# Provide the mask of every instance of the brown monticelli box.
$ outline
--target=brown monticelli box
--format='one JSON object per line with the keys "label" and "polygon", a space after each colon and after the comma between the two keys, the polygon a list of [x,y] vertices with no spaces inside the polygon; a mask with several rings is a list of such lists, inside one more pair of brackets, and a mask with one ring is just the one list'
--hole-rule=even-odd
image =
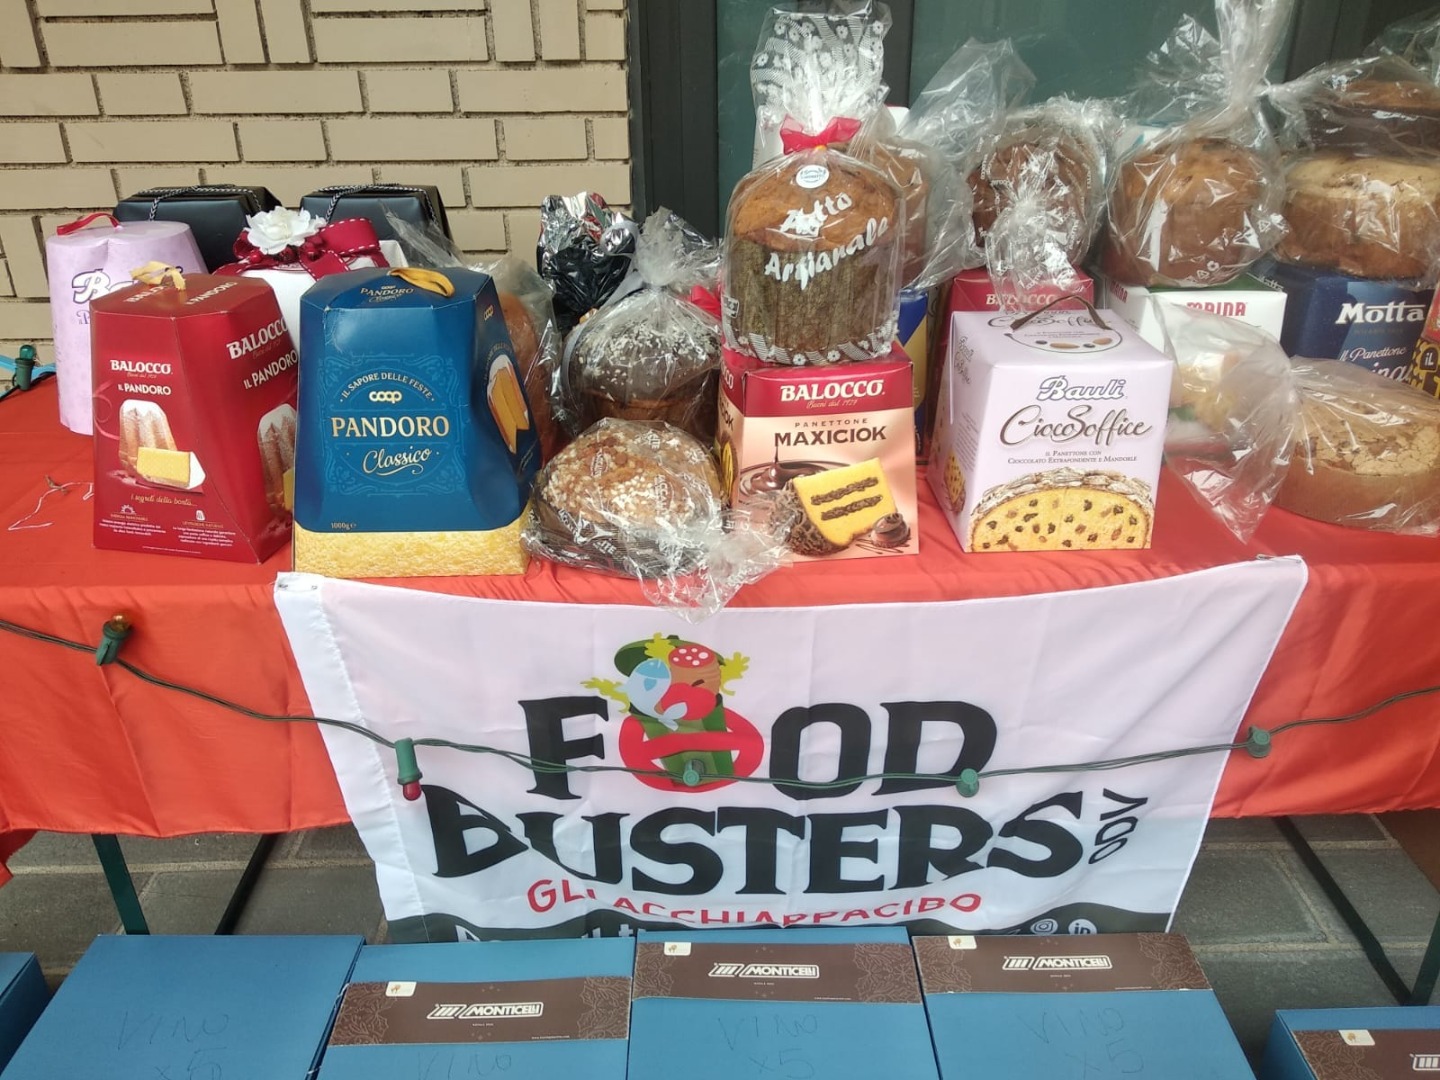
{"label": "brown monticelli box", "polygon": [[244,562],[263,562],[289,539],[296,422],[297,354],[269,285],[249,278],[171,274],[158,284],[139,284],[91,302],[95,437],[94,543],[98,547]]}

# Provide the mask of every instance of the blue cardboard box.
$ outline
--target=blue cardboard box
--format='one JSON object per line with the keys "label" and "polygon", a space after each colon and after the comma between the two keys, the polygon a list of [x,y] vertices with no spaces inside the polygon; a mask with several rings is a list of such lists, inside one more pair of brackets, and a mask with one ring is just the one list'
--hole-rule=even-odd
{"label": "blue cardboard box", "polygon": [[238,937],[168,936],[102,936],[94,942],[69,975],[4,1072],[4,1080],[305,1080],[315,1067],[362,939],[350,936]]}
{"label": "blue cardboard box", "polygon": [[301,297],[299,408],[294,481],[294,569],[344,577],[524,573],[526,561],[518,535],[540,458],[539,443],[494,283],[486,274],[460,269],[438,271],[375,268],[325,276]]}
{"label": "blue cardboard box", "polygon": [[1278,1011],[1259,1073],[1262,1080],[1332,1080],[1336,1078],[1364,1077],[1373,1080],[1440,1074],[1440,1006]]}
{"label": "blue cardboard box", "polygon": [[1283,289],[1287,297],[1280,343],[1291,357],[1346,360],[1388,378],[1404,379],[1434,292],[1415,283],[1379,281],[1357,278],[1332,271],[1290,264],[1269,257],[1250,269],[1255,277]]}
{"label": "blue cardboard box", "polygon": [[625,1076],[634,939],[577,939],[375,946],[363,949],[345,993],[321,1067],[320,1080],[395,1080],[401,1078],[523,1077],[527,1080],[622,1080]]}
{"label": "blue cardboard box", "polygon": [[1183,936],[1170,934],[1119,934],[1054,937],[916,937],[914,942],[937,1059],[943,1080],[1000,1077],[1010,1080],[1054,1080],[1061,1077],[1149,1076],[1190,1080],[1252,1080],[1253,1075],[1216,998]]}
{"label": "blue cardboard box", "polygon": [[843,929],[641,932],[637,946],[629,1071],[629,1080],[733,1080],[739,1076],[827,1080],[935,1080],[937,1075],[907,933],[903,928]]}
{"label": "blue cardboard box", "polygon": [[0,1070],[4,1070],[6,1064],[43,1010],[50,995],[39,965],[33,954],[23,953],[0,953]]}

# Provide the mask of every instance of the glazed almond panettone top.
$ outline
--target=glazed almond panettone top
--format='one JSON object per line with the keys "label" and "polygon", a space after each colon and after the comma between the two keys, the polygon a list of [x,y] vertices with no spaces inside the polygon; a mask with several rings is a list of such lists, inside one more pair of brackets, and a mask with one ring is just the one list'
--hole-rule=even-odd
{"label": "glazed almond panettone top", "polygon": [[730,233],[733,240],[748,241],[769,249],[784,252],[834,249],[848,244],[858,236],[878,239],[877,226],[893,234],[900,226],[902,199],[896,186],[877,168],[837,153],[798,153],[784,160],[779,168],[759,170],[740,182],[733,198]]}

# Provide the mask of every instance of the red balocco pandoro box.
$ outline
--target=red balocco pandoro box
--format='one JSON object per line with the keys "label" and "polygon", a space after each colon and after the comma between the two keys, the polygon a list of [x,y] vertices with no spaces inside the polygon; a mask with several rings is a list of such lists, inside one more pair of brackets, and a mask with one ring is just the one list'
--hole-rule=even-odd
{"label": "red balocco pandoro box", "polygon": [[723,485],[731,505],[749,511],[757,520],[783,520],[789,548],[798,560],[811,560],[918,554],[919,547],[917,508],[912,365],[898,344],[886,360],[807,367],[774,367],[723,349],[717,452]]}
{"label": "red balocco pandoro box", "polygon": [[95,437],[94,541],[96,547],[245,562],[261,562],[289,540],[296,418],[297,356],[272,291],[262,280],[190,274],[177,284],[138,285],[92,301],[91,312]]}

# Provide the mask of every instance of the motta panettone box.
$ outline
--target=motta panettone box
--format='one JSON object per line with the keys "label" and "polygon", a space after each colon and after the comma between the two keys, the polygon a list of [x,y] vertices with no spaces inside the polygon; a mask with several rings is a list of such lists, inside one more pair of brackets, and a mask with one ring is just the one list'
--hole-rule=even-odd
{"label": "motta panettone box", "polygon": [[1232,318],[1259,328],[1279,340],[1283,334],[1287,298],[1285,292],[1274,284],[1245,273],[1225,285],[1197,288],[1124,285],[1104,277],[1096,278],[1100,288],[1100,305],[1116,312],[1148,342],[1160,350],[1165,348],[1164,332],[1154,305],[1160,303],[1184,307]]}
{"label": "motta panettone box", "polygon": [[1053,308],[1018,317],[976,312],[954,314],[949,357],[944,370],[933,450],[927,477],[963,549],[969,552],[1132,550],[1150,547],[1173,365],[1114,312],[1103,309],[1061,310]]}
{"label": "motta panettone box", "polygon": [[1278,1010],[1258,1074],[1262,1080],[1414,1080],[1440,1074],[1440,1005],[1312,1010]]}
{"label": "motta panettone box", "polygon": [[734,1080],[739,1077],[800,1077],[830,1080],[936,1080],[937,1072],[907,930],[901,927],[777,930],[641,931],[637,945],[628,1080]]}
{"label": "motta panettone box", "polygon": [[94,541],[96,547],[246,562],[264,561],[290,538],[291,519],[285,478],[295,462],[297,355],[270,287],[257,280],[207,275],[176,276],[155,285],[140,284],[91,301],[92,360],[94,389]]}
{"label": "motta panettone box", "polygon": [[917,554],[919,547],[917,510],[912,366],[898,345],[889,359],[876,361],[805,367],[779,367],[723,350],[717,449],[722,485],[732,506],[747,510],[757,519],[780,523],[794,557],[805,560]]}
{"label": "motta panettone box", "polygon": [[1252,1073],[1216,997],[1184,937],[1174,934],[1079,934],[1068,936],[918,936],[913,941],[936,1055],[943,1080],[1002,1077],[1012,1080],[1054,1080],[1064,1077],[1120,1078],[1145,1076],[1178,1080],[1252,1080]]}
{"label": "motta panettone box", "polygon": [[339,1007],[318,1080],[396,1080],[400,1078],[525,1078],[529,1080],[622,1080],[626,1077],[634,939],[580,939],[383,945],[362,949]]}
{"label": "motta panettone box", "polygon": [[1285,321],[1279,340],[1290,357],[1342,360],[1357,365],[1382,376],[1403,381],[1409,372],[1412,356],[1423,331],[1434,290],[1414,282],[1378,281],[1353,277],[1330,270],[1290,264],[1268,257],[1253,268],[1254,275],[1285,290],[1287,297]]}

